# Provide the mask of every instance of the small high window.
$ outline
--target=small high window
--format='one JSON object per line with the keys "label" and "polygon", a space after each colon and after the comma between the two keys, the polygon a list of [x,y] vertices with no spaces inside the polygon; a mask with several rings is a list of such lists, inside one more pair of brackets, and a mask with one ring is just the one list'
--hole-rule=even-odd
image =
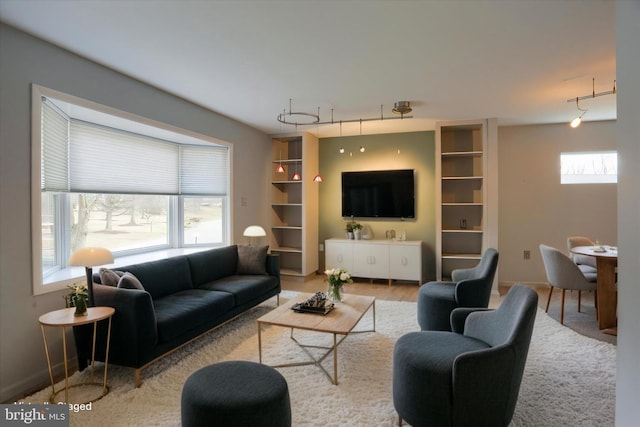
{"label": "small high window", "polygon": [[601,183],[617,183],[617,151],[599,151],[597,152],[567,152],[561,153],[561,184],[578,184]]}

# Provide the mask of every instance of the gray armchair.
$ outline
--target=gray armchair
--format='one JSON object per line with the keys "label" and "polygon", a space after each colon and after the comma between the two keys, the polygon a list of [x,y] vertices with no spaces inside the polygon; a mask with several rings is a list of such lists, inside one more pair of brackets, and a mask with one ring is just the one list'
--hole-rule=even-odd
{"label": "gray armchair", "polygon": [[417,302],[417,320],[422,330],[432,330],[451,331],[450,316],[453,309],[460,307],[488,307],[493,282],[498,263],[498,253],[494,248],[490,248],[485,251],[480,262],[474,268],[453,270],[452,275],[452,282],[439,282],[435,281],[424,284],[419,290]]}
{"label": "gray armchair", "polygon": [[578,290],[578,313],[581,309],[581,291],[587,290],[596,292],[597,284],[595,275],[589,280],[578,266],[566,255],[554,248],[543,244],[539,246],[542,257],[548,282],[550,286],[546,307],[546,313],[548,311],[553,290],[556,287],[562,289],[561,298],[561,304],[560,323],[563,324],[564,317],[565,290]]}
{"label": "gray armchair", "polygon": [[401,337],[395,344],[393,359],[393,396],[394,406],[399,416],[399,426],[404,419],[414,427],[425,426],[507,426],[513,417],[531,339],[537,307],[537,293],[524,285],[514,285],[496,310],[465,308],[455,309],[451,316],[452,332],[432,331],[412,332]]}

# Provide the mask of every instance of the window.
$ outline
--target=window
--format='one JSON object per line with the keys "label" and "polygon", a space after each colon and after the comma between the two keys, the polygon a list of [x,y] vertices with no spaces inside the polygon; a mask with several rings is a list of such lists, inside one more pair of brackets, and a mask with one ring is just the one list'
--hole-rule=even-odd
{"label": "window", "polygon": [[613,151],[602,151],[598,152],[569,152],[561,153],[561,184],[613,183],[617,183],[617,152]]}
{"label": "window", "polygon": [[33,180],[34,292],[38,294],[63,287],[66,279],[71,278],[67,261],[72,252],[82,247],[95,246],[108,248],[118,257],[171,249],[219,246],[228,244],[230,234],[229,221],[230,146],[210,138],[177,129],[34,85],[33,90]]}

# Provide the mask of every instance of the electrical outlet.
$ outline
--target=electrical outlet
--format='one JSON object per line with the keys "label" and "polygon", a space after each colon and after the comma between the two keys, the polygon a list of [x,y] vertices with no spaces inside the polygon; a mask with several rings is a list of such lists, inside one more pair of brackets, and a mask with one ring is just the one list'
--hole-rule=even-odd
{"label": "electrical outlet", "polygon": [[321,243],[319,245],[319,250],[320,252],[324,251],[324,245],[325,244]]}
{"label": "electrical outlet", "polygon": [[524,250],[523,255],[524,260],[530,260],[531,254],[530,250]]}

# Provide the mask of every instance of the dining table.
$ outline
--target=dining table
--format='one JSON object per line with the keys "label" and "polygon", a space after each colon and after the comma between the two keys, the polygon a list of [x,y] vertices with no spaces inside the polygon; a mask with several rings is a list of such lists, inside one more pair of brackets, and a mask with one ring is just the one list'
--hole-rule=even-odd
{"label": "dining table", "polygon": [[602,245],[594,245],[592,246],[578,246],[571,249],[572,253],[594,257],[596,259],[597,277],[597,302],[598,326],[604,333],[612,335],[617,335],[617,294],[616,275],[618,254],[617,247]]}

